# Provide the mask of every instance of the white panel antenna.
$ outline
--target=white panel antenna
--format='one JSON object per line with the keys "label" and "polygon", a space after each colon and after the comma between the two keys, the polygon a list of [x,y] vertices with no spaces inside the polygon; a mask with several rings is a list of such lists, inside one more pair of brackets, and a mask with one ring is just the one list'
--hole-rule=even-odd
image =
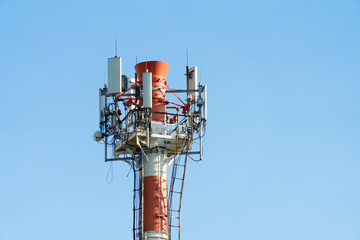
{"label": "white panel antenna", "polygon": [[143,75],[143,108],[152,108],[152,73],[150,72],[144,72]]}
{"label": "white panel antenna", "polygon": [[105,122],[105,111],[104,113],[105,105],[105,94],[104,94],[102,89],[99,89],[99,120],[100,124],[104,122]]}
{"label": "white panel antenna", "polygon": [[[134,85],[136,81],[135,82],[135,78],[129,77],[127,78],[128,84],[129,85],[127,85],[129,89],[132,85]],[[130,89],[129,92],[131,94],[135,94],[135,89],[133,88],[134,89]]]}
{"label": "white panel antenna", "polygon": [[207,85],[204,85],[203,90],[203,98],[204,102],[203,103],[204,115],[204,119],[206,122],[207,118]]}
{"label": "white panel antenna", "polygon": [[[198,73],[196,65],[195,67],[192,67],[189,71],[189,81],[190,89],[188,90],[197,90],[198,88]],[[189,96],[192,100],[197,101],[198,93],[199,92],[192,92],[188,94],[190,95]]]}
{"label": "white panel antenna", "polygon": [[121,57],[117,57],[113,58],[108,58],[108,93],[109,95],[113,95],[121,92],[122,90],[122,83],[121,64]]}

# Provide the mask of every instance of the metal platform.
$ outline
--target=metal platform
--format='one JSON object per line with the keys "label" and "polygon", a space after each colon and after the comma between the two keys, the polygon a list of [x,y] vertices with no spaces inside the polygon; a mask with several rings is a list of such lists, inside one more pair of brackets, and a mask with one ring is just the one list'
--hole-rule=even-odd
{"label": "metal platform", "polygon": [[[131,134],[127,137],[115,143],[114,148],[114,156],[119,157],[120,155],[129,154],[128,149],[134,154],[139,147],[140,146],[145,149],[146,147],[146,135],[145,131],[136,131]],[[164,140],[166,147],[168,155],[169,156],[173,155],[180,152],[185,146],[187,142],[187,135],[185,132],[181,132],[177,135],[173,135],[151,134],[151,138]]]}

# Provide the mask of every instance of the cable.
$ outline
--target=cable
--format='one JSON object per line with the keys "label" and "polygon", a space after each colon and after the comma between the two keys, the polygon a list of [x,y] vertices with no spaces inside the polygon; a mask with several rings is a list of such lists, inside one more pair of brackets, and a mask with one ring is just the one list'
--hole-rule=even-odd
{"label": "cable", "polygon": [[195,162],[199,162],[203,160],[200,159],[196,159],[198,160],[193,159],[189,154],[190,159],[194,161]]}
{"label": "cable", "polygon": [[[113,163],[111,160],[110,164],[106,179],[106,181],[109,185],[113,180]],[[109,181],[109,175],[111,171],[111,177]]]}

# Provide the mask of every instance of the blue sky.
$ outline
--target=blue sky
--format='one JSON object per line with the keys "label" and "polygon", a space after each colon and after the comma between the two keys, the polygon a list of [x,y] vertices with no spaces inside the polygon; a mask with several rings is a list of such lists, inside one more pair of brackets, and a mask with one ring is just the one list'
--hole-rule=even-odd
{"label": "blue sky", "polygon": [[98,88],[102,87],[108,57],[114,56],[114,39],[118,38],[118,55],[123,56],[123,72],[130,76],[134,73],[135,60],[160,60],[171,64],[167,82],[174,88],[185,88],[184,73],[188,48],[190,66],[197,65],[201,71],[203,83],[208,84],[209,106],[204,161],[189,163],[184,193],[182,233],[183,239],[297,240],[339,239],[360,240],[360,82],[360,2],[356,0],[287,1],[283,0],[223,1],[44,1],[18,1],[0,0],[0,77],[1,83],[0,106],[1,110],[0,215],[0,240],[45,239],[61,240],[96,239],[132,239],[132,176],[127,177],[129,167],[120,163],[114,163],[114,178],[111,184],[106,183],[106,175],[109,165],[103,161],[103,147],[92,140],[91,135],[98,127]]}

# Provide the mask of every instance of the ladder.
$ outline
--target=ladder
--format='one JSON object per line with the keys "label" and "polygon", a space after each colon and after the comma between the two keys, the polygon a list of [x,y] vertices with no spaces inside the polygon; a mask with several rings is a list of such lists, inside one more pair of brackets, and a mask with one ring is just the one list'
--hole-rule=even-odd
{"label": "ladder", "polygon": [[183,192],[184,184],[186,169],[187,159],[188,155],[187,154],[183,157],[180,155],[175,158],[172,171],[168,201],[169,201],[168,206],[169,236],[170,234],[169,240],[174,240],[176,239],[181,240],[181,204]]}
{"label": "ladder", "polygon": [[134,178],[133,199],[133,240],[141,239],[142,229],[142,204],[143,184],[143,180],[142,182],[143,174],[143,170],[140,163],[139,163],[140,167],[137,168],[135,165],[133,169],[134,174]]}

